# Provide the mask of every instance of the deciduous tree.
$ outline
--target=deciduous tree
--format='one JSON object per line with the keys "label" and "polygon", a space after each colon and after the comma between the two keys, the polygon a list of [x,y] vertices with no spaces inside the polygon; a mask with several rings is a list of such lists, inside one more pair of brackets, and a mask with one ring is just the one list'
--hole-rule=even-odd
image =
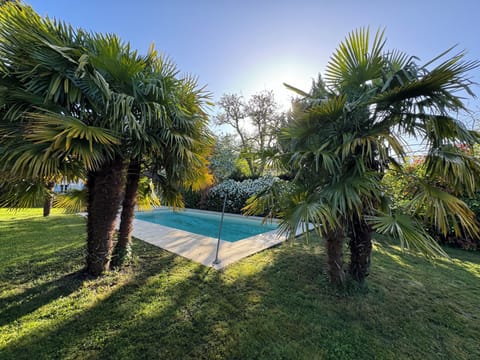
{"label": "deciduous tree", "polygon": [[273,91],[265,91],[255,94],[246,102],[241,95],[235,94],[227,94],[223,95],[218,103],[221,110],[216,119],[217,125],[228,125],[232,127],[239,138],[241,147],[240,152],[241,156],[247,161],[251,175],[256,176],[263,175],[269,158],[274,152],[278,131],[281,126],[285,124],[285,114],[278,111],[278,105],[275,101]]}

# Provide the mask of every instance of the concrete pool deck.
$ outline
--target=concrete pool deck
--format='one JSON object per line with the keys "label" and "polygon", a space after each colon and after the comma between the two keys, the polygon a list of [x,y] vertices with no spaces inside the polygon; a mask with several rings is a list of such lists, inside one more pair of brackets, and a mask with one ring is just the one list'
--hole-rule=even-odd
{"label": "concrete pool deck", "polygon": [[[168,251],[209,267],[219,270],[237,261],[261,251],[279,244],[285,241],[287,237],[278,235],[278,230],[271,231],[234,242],[228,242],[220,239],[219,256],[220,264],[214,264],[217,243],[218,239],[196,234],[181,230],[141,220],[135,219],[134,224],[133,236],[139,239]],[[226,216],[242,216],[240,215],[226,214]],[[297,230],[297,235],[301,235],[301,231]]]}

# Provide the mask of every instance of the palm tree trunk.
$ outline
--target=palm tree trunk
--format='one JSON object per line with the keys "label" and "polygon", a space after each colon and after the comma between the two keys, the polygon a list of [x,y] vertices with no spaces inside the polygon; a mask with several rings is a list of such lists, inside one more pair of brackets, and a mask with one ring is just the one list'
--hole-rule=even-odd
{"label": "palm tree trunk", "polygon": [[100,275],[109,269],[112,247],[117,215],[119,207],[124,183],[123,168],[123,162],[121,158],[117,157],[110,162],[103,165],[99,170],[89,173],[87,177],[88,200],[87,209],[88,213],[87,226],[87,255],[86,260],[88,273],[95,276]]}
{"label": "palm tree trunk", "polygon": [[253,161],[250,157],[249,159],[248,157],[247,162],[250,171],[250,175],[251,177],[255,177],[256,175],[255,167],[254,166]]}
{"label": "palm tree trunk", "polygon": [[45,184],[45,186],[48,192],[44,200],[43,209],[43,215],[44,217],[48,217],[50,215],[51,209],[53,206],[53,201],[54,197],[53,193],[55,182],[49,182]]}
{"label": "palm tree trunk", "polygon": [[[350,228],[350,241],[349,243],[350,253],[349,274],[352,279],[362,284],[364,283],[365,279],[368,275],[371,261],[372,245],[372,227],[364,221],[362,216],[354,216]],[[383,177],[384,168],[374,155],[373,157],[367,160],[367,165],[370,170],[378,173],[380,177]],[[365,207],[362,212],[363,215],[369,215],[375,213],[371,210],[376,207],[376,199],[370,199],[371,202],[369,207]],[[378,154],[376,144],[372,145],[373,154]],[[362,153],[359,146],[356,151],[359,156]]]}
{"label": "palm tree trunk", "polygon": [[112,266],[117,267],[121,267],[129,258],[131,254],[131,235],[133,228],[134,211],[135,209],[141,170],[141,166],[139,161],[135,159],[130,162],[127,173],[127,179],[122,207],[121,218],[117,243],[115,247],[112,259]]}
{"label": "palm tree trunk", "polygon": [[340,285],[344,283],[345,279],[345,272],[343,266],[343,256],[344,234],[340,228],[329,230],[325,238],[327,245],[327,249],[328,273],[330,280],[333,284]]}
{"label": "palm tree trunk", "polygon": [[364,221],[357,218],[353,221],[353,229],[349,243],[350,251],[350,256],[349,273],[352,279],[360,283],[363,283],[369,271],[371,259],[372,245],[372,228]]}

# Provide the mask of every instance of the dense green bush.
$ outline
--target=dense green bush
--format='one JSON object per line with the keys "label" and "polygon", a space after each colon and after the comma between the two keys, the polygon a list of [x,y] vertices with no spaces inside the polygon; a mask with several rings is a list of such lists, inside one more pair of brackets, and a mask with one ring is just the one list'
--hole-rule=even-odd
{"label": "dense green bush", "polygon": [[[451,246],[469,250],[480,250],[480,237],[473,238],[466,235],[461,237],[456,237],[452,230],[446,237],[441,235],[437,235],[437,237],[441,243],[450,245]],[[480,192],[477,192],[473,197],[463,198],[462,199],[469,207],[474,213],[477,221],[480,223]]]}
{"label": "dense green bush", "polygon": [[190,189],[187,189],[182,192],[183,197],[185,206],[187,208],[197,209],[201,208],[201,205],[200,205],[202,197],[202,193],[199,191],[194,191]]}
{"label": "dense green bush", "polygon": [[[425,170],[423,166],[423,157],[416,157],[411,159],[405,164],[406,176],[399,176],[397,172],[391,171],[387,171],[383,179],[383,183],[394,201],[392,205],[394,207],[408,208],[410,200],[416,195],[416,182],[411,180],[417,178],[421,178],[425,176]],[[462,236],[456,236],[453,229],[445,236],[432,224],[425,223],[425,226],[431,236],[435,238],[441,244],[469,250],[480,250],[480,238],[473,238],[465,234]],[[470,208],[475,214],[478,222],[480,222],[480,192],[477,192],[474,197],[464,197],[462,199]],[[422,213],[422,209],[419,209],[420,216]]]}
{"label": "dense green bush", "polygon": [[463,199],[474,213],[475,213],[476,217],[480,220],[480,192],[477,192],[474,197],[470,198],[465,198]]}

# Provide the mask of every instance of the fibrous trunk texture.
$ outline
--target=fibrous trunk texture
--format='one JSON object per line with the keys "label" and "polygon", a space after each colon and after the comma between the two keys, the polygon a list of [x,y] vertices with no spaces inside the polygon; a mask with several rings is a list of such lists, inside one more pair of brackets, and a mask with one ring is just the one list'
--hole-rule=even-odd
{"label": "fibrous trunk texture", "polygon": [[343,256],[344,234],[340,228],[329,230],[325,237],[327,246],[328,268],[328,274],[331,282],[337,285],[343,284],[345,280],[345,272],[343,266]]}
{"label": "fibrous trunk texture", "polygon": [[55,184],[54,182],[49,182],[45,185],[48,192],[44,200],[43,209],[43,216],[47,218],[50,214],[53,204],[54,197],[53,192]]}
{"label": "fibrous trunk texture", "polygon": [[127,173],[127,178],[124,197],[122,205],[121,220],[119,230],[118,239],[112,259],[112,266],[117,267],[121,267],[129,258],[131,254],[131,236],[133,228],[133,222],[138,190],[141,170],[140,162],[136,160],[132,160],[129,165]]}
{"label": "fibrous trunk texture", "polygon": [[110,263],[113,240],[115,229],[117,214],[119,208],[124,181],[123,171],[123,163],[121,158],[115,158],[97,170],[89,173],[87,178],[88,200],[87,209],[88,213],[87,226],[87,272],[92,275],[97,276],[108,270]]}
{"label": "fibrous trunk texture", "polygon": [[361,219],[355,219],[353,222],[353,227],[349,245],[350,249],[350,258],[349,273],[352,279],[362,284],[368,275],[370,266],[372,249],[372,230],[370,226]]}

